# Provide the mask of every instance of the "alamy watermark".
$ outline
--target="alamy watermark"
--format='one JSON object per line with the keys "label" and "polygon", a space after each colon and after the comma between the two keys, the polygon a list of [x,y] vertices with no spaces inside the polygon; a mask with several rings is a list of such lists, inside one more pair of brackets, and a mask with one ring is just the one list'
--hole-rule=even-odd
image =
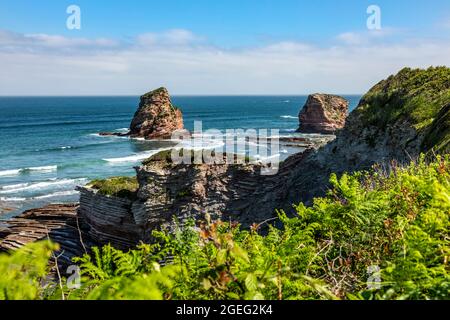
{"label": "alamy watermark", "polygon": [[381,270],[379,266],[377,265],[372,265],[367,268],[367,273],[369,276],[367,282],[367,289],[372,290],[377,290],[381,289]]}
{"label": "alamy watermark", "polygon": [[370,5],[367,9],[366,13],[370,16],[367,18],[367,22],[366,24],[368,29],[371,30],[381,30],[382,27],[381,22],[381,8],[377,5]]}
{"label": "alamy watermark", "polygon": [[67,7],[66,12],[69,15],[66,21],[66,25],[67,29],[72,30],[80,30],[81,28],[81,10],[79,6],[75,5],[71,5]]}
{"label": "alamy watermark", "polygon": [[279,143],[279,129],[228,129],[224,131],[216,129],[210,129],[202,131],[202,121],[194,121],[194,132],[186,130],[177,130],[172,135],[171,140],[178,143],[171,151],[171,161],[175,164],[207,164],[211,165],[226,164],[261,164],[261,175],[273,175],[278,172],[280,160]]}

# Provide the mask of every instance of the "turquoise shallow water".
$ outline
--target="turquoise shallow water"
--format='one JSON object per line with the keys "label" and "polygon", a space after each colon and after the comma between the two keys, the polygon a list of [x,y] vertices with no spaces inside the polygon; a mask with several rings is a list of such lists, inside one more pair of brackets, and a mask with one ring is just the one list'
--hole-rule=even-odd
{"label": "turquoise shallow water", "polygon": [[[139,97],[1,97],[0,101],[0,219],[5,219],[26,209],[56,202],[76,202],[79,196],[74,190],[75,186],[84,184],[92,179],[120,175],[134,175],[134,166],[139,165],[140,161],[157,150],[171,146],[170,142],[150,142],[118,137],[101,137],[96,134],[102,131],[124,131],[128,127],[139,101]],[[202,120],[203,130],[214,128],[224,131],[228,129],[279,129],[281,135],[293,135],[298,125],[297,113],[306,100],[307,96],[254,96],[200,97],[174,96],[173,103],[182,109],[186,129],[193,130],[194,120]],[[346,96],[351,105],[350,109],[356,108],[360,96]]]}

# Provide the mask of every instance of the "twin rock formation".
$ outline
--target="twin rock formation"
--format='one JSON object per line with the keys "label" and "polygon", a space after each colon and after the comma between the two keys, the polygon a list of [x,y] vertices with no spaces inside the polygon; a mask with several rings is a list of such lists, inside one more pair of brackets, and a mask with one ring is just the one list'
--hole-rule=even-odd
{"label": "twin rock formation", "polygon": [[[140,103],[138,109],[135,113],[130,126],[130,130],[127,134],[103,132],[99,135],[113,135],[137,137],[144,138],[149,140],[156,139],[169,139],[174,131],[184,128],[182,112],[172,104],[169,93],[166,88],[162,87],[149,92],[140,97]],[[344,127],[348,111],[349,102],[340,96],[316,93],[309,96],[306,103],[299,113],[300,128],[296,132],[307,133],[334,134]]]}

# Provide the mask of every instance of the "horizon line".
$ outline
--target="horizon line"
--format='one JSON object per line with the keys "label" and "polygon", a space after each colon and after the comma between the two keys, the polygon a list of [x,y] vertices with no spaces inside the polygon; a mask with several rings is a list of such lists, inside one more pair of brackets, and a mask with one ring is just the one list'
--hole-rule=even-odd
{"label": "horizon line", "polygon": [[[284,94],[170,94],[171,97],[256,97],[260,96],[271,97],[280,97],[289,96],[294,97],[307,96],[318,93],[327,94],[339,95],[344,96],[361,96],[366,93],[335,93],[315,92],[313,93],[309,93],[301,94],[303,93],[288,94],[290,93]],[[104,94],[82,95],[4,95],[0,94],[0,98],[65,98],[88,97],[139,97],[144,94],[110,94],[112,95]]]}

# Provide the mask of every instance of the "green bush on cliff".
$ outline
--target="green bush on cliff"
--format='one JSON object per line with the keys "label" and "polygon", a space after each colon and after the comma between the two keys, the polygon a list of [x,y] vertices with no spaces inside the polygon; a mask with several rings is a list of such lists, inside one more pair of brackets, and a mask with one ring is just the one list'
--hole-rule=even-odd
{"label": "green bush on cliff", "polygon": [[433,148],[437,151],[444,153],[449,151],[450,129],[449,130],[450,116],[447,107],[447,112],[441,111],[450,104],[450,67],[431,67],[425,70],[405,68],[398,73],[380,82],[371,89],[362,99],[359,106],[355,111],[355,115],[360,115],[364,126],[373,126],[384,129],[388,124],[392,125],[398,122],[407,121],[419,131],[424,137],[424,151]]}
{"label": "green bush on cliff", "polygon": [[[253,225],[250,230],[242,230],[237,224],[206,220],[197,224],[191,222],[182,230],[170,233],[162,231],[154,232],[157,243],[143,244],[128,252],[123,252],[107,246],[75,260],[81,267],[83,278],[83,287],[77,290],[64,289],[64,294],[71,299],[323,299],[450,299],[450,269],[448,264],[450,253],[450,160],[448,156],[427,163],[423,156],[418,162],[402,168],[394,163],[389,173],[375,167],[373,171],[331,176],[332,188],[325,197],[315,199],[313,206],[296,205],[297,216],[289,218],[282,212],[278,212],[282,228],[271,227],[262,235],[260,225]],[[0,268],[12,262],[3,259]]]}
{"label": "green bush on cliff", "polygon": [[99,194],[118,197],[132,199],[135,197],[139,186],[136,177],[113,177],[111,178],[91,181],[87,186],[94,189],[98,190]]}

